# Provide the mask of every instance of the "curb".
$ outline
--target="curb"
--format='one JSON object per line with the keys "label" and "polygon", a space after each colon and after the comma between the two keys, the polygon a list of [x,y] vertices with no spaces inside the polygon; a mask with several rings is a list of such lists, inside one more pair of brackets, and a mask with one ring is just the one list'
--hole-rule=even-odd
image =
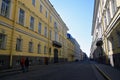
{"label": "curb", "polygon": [[109,76],[104,73],[96,64],[95,66],[96,68],[106,80],[112,80]]}

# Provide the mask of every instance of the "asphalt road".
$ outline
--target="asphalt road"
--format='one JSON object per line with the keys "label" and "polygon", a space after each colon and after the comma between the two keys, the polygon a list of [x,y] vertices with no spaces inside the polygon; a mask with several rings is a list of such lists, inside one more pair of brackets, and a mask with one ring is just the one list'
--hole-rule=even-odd
{"label": "asphalt road", "polygon": [[74,62],[70,63],[58,64],[51,64],[42,66],[38,66],[34,67],[30,70],[29,71],[29,72],[22,73],[22,72],[14,74],[15,75],[8,75],[0,78],[0,80],[104,80],[104,79],[97,70],[93,64],[92,65],[89,61],[86,61],[82,62]]}

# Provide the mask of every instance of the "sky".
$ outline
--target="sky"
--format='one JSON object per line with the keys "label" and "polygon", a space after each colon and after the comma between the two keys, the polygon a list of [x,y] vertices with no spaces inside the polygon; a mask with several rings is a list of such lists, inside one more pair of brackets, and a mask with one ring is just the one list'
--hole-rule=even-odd
{"label": "sky", "polygon": [[61,17],[62,19],[65,23],[69,29],[68,33],[70,33],[78,42],[80,46],[80,47],[84,53],[85,52],[89,57],[90,51],[90,50],[92,39],[91,33],[92,27],[93,11],[94,4],[94,0],[49,0],[56,10]]}

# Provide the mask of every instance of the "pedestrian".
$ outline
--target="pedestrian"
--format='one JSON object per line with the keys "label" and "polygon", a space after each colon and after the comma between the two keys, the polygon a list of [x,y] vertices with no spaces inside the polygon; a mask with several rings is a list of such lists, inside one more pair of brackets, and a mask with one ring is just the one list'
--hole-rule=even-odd
{"label": "pedestrian", "polygon": [[25,71],[25,58],[23,56],[20,61],[21,69],[24,73]]}
{"label": "pedestrian", "polygon": [[29,68],[29,61],[28,56],[25,61],[25,71],[28,72]]}

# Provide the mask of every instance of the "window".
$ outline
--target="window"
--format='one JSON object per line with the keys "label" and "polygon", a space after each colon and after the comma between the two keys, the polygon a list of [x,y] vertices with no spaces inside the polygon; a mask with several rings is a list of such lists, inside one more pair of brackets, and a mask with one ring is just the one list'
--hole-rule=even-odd
{"label": "window", "polygon": [[106,29],[107,27],[107,22],[106,15],[104,15],[104,25]]}
{"label": "window", "polygon": [[45,27],[44,32],[45,37],[47,37],[47,27]]}
{"label": "window", "polygon": [[42,25],[39,21],[38,29],[38,33],[41,34],[41,27]]}
{"label": "window", "polygon": [[108,26],[111,19],[110,10],[111,9],[107,8],[107,24]]}
{"label": "window", "polygon": [[50,41],[52,38],[52,31],[50,29],[49,33]]}
{"label": "window", "polygon": [[47,19],[48,16],[48,12],[46,10],[46,14],[45,15]]}
{"label": "window", "polygon": [[52,16],[50,16],[50,22],[52,22]]}
{"label": "window", "polygon": [[31,15],[30,22],[30,29],[33,30],[34,30],[34,19]]}
{"label": "window", "polygon": [[42,14],[43,7],[40,3],[40,11]]}
{"label": "window", "polygon": [[38,44],[38,54],[42,53],[41,52],[41,46],[42,45]]}
{"label": "window", "polygon": [[32,5],[35,6],[35,0],[32,0]]}
{"label": "window", "polygon": [[44,53],[45,55],[47,51],[46,50],[46,46],[44,46]]}
{"label": "window", "polygon": [[10,2],[10,0],[2,0],[1,10],[0,14],[6,17],[10,16],[9,15]]}
{"label": "window", "polygon": [[29,42],[29,52],[33,52],[33,42]]}
{"label": "window", "polygon": [[54,28],[57,29],[57,22],[54,22]]}
{"label": "window", "polygon": [[16,44],[16,51],[22,51],[22,39],[18,38],[17,37]]}
{"label": "window", "polygon": [[55,34],[55,41],[58,41],[58,35],[56,31]]}
{"label": "window", "polygon": [[5,49],[6,47],[6,35],[1,33],[0,34],[0,49]]}
{"label": "window", "polygon": [[115,13],[117,9],[116,2],[115,0],[111,0],[112,10],[113,16],[114,14]]}
{"label": "window", "polygon": [[19,23],[22,25],[24,25],[24,19],[25,15],[24,17],[25,14],[24,9],[23,11],[20,7],[19,16]]}

